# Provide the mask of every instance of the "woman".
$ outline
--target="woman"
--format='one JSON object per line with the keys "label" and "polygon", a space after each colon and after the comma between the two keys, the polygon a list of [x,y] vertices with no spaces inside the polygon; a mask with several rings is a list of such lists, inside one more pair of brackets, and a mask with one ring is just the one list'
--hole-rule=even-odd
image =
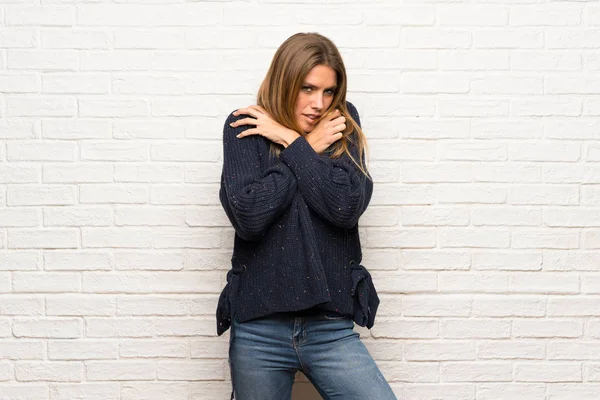
{"label": "woman", "polygon": [[330,40],[316,33],[299,33],[288,38],[277,51],[258,93],[257,104],[236,110],[228,117],[224,127],[224,161],[220,194],[220,200],[235,230],[232,268],[227,275],[227,284],[220,296],[217,311],[217,333],[221,336],[231,325],[229,359],[233,388],[232,399],[282,400],[290,398],[295,372],[301,370],[325,399],[395,399],[393,392],[353,328],[355,323],[372,328],[379,300],[368,271],[361,264],[361,250],[357,222],[370,201],[373,185],[364,164],[365,139],[356,108],[345,100],[347,87],[345,67],[338,50]]}

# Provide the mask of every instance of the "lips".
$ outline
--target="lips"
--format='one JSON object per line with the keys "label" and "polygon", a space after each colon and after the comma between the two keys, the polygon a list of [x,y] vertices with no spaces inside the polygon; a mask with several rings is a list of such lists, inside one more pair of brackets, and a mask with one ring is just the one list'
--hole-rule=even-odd
{"label": "lips", "polygon": [[312,123],[313,123],[320,117],[319,115],[311,114],[302,114]]}

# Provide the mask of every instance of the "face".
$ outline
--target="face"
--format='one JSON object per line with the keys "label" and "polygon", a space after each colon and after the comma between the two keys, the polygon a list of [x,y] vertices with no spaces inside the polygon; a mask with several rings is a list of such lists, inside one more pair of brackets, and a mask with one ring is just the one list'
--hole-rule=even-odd
{"label": "face", "polygon": [[311,69],[305,78],[297,97],[295,108],[295,116],[305,133],[309,133],[314,129],[320,117],[330,106],[333,100],[336,88],[337,81],[335,72],[331,67],[323,65],[317,65]]}

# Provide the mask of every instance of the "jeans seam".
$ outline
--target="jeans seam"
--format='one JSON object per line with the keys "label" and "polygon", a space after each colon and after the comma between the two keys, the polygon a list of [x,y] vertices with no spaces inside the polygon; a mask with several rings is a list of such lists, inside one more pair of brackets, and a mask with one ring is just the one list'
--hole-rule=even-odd
{"label": "jeans seam", "polygon": [[[298,357],[302,372],[305,373],[306,369],[306,367],[300,354],[299,349],[299,345],[300,347],[299,341],[296,341],[296,337],[294,336],[294,332],[292,332],[292,344],[295,351]],[[296,325],[297,320],[302,320],[302,318],[296,318],[294,324],[294,329]]]}

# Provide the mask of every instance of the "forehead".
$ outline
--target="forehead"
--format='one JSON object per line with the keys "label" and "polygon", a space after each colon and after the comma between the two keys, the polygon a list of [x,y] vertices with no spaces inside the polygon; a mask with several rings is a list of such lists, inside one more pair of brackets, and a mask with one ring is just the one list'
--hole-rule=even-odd
{"label": "forehead", "polygon": [[328,87],[335,86],[337,82],[336,76],[336,72],[331,67],[323,65],[317,65],[310,70],[304,79],[306,83],[309,83],[315,86],[320,87]]}

